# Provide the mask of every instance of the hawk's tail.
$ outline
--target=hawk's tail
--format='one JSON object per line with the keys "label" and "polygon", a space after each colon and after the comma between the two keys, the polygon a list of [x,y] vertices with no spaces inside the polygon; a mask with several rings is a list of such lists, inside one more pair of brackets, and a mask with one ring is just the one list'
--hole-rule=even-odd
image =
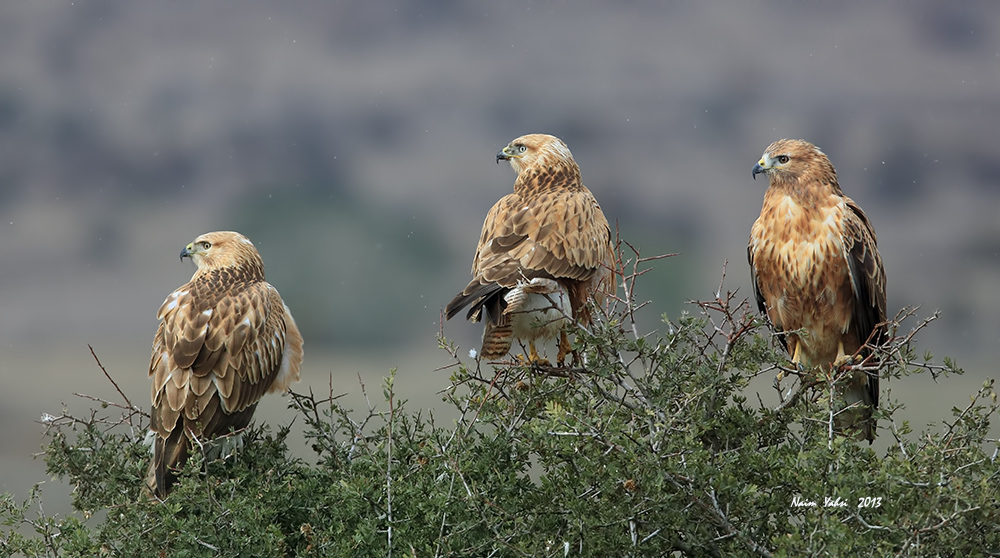
{"label": "hawk's tail", "polygon": [[450,319],[460,312],[465,306],[470,306],[466,319],[474,322],[479,321],[481,310],[485,304],[495,306],[498,298],[502,299],[507,289],[498,284],[492,283],[482,284],[474,279],[465,290],[454,297],[445,308],[446,318]]}
{"label": "hawk's tail", "polygon": [[871,445],[876,435],[877,423],[872,411],[877,407],[877,400],[873,400],[869,386],[870,380],[865,372],[855,372],[843,394],[844,405],[850,407],[840,411],[835,418],[835,428],[839,431],[853,435],[859,440],[867,440]]}
{"label": "hawk's tail", "polygon": [[498,324],[493,324],[491,320],[486,320],[483,337],[481,352],[481,359],[496,360],[505,356],[510,350],[512,344],[513,332],[513,328],[509,317],[504,316]]}
{"label": "hawk's tail", "polygon": [[177,480],[176,471],[182,468],[187,459],[191,440],[183,433],[183,427],[178,427],[173,430],[166,439],[156,434],[153,449],[153,457],[148,470],[146,478],[147,487],[151,494],[161,499],[166,497]]}

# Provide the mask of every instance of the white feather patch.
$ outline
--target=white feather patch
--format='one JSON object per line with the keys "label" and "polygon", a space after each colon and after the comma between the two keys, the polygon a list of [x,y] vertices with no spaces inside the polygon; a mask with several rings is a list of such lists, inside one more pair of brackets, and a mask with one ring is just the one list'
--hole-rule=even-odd
{"label": "white feather patch", "polygon": [[148,430],[143,440],[142,444],[147,447],[151,456],[154,452],[155,447],[154,447],[157,434],[154,430]]}
{"label": "white feather patch", "polygon": [[522,340],[549,339],[555,337],[566,324],[567,318],[572,312],[568,294],[559,283],[550,279],[536,278],[526,282],[522,282],[505,296],[508,306],[504,313],[510,314],[514,336]]}

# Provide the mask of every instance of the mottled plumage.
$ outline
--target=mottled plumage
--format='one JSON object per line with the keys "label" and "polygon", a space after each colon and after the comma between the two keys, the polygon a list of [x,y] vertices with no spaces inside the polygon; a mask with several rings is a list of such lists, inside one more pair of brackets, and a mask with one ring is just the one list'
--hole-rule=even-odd
{"label": "mottled plumage", "polygon": [[[834,168],[825,154],[809,142],[801,140],[780,140],[768,146],[752,174],[766,173],[769,179],[760,216],[752,227],[748,249],[754,289],[759,309],[766,314],[794,363],[807,369],[836,367],[846,363],[867,342],[876,346],[884,340],[885,330],[878,325],[886,321],[886,279],[873,228],[861,208],[841,191]],[[874,439],[876,426],[871,414],[878,404],[878,375],[856,372],[843,393],[845,405],[862,404],[838,417],[838,427],[856,430],[870,442]]]}
{"label": "mottled plumage", "polygon": [[236,232],[210,232],[198,237],[181,252],[181,258],[191,257],[198,268],[191,280],[168,296],[158,311],[159,327],[154,337],[149,374],[152,380],[151,433],[154,437],[154,455],[147,481],[150,489],[159,497],[165,497],[176,480],[175,470],[183,466],[193,439],[206,440],[243,429],[248,425],[258,402],[265,393],[286,391],[291,383],[298,381],[303,341],[293,318],[276,289],[265,281],[262,259],[250,240]]}
{"label": "mottled plumage", "polygon": [[503,197],[491,208],[485,220],[472,267],[473,280],[445,308],[449,319],[469,305],[468,320],[479,321],[485,315],[485,327],[481,358],[498,359],[508,354],[514,336],[529,343],[532,361],[539,360],[532,342],[560,335],[559,365],[569,351],[566,315],[586,325],[590,319],[586,306],[587,297],[608,277],[612,253],[610,226],[594,196],[582,183],[580,171],[567,146],[558,138],[541,133],[518,137],[497,154],[497,161],[508,160],[518,175],[514,185],[514,192]]}

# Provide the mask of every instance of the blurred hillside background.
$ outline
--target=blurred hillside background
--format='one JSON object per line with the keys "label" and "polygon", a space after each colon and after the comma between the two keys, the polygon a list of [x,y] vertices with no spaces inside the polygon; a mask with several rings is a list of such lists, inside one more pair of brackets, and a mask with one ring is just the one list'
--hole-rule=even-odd
{"label": "blurred hillside background", "polygon": [[[997,369],[1000,341],[1000,8],[996,1],[879,3],[725,2],[212,2],[60,1],[4,2],[0,9],[0,489],[24,498],[32,483],[47,480],[39,452],[42,414],[89,408],[74,392],[118,400],[86,348],[89,343],[134,403],[149,405],[147,367],[156,311],[166,294],[189,279],[194,267],[178,261],[179,250],[202,231],[239,230],[252,238],[307,339],[302,389],[325,393],[332,373],[335,390],[363,407],[358,377],[377,400],[379,378],[398,366],[397,390],[415,407],[436,405],[450,373],[433,369],[449,362],[435,344],[441,308],[465,283],[485,211],[513,185],[514,171],[495,162],[495,153],[517,135],[549,132],[566,140],[607,215],[645,256],[676,251],[640,284],[640,297],[653,300],[642,327],[655,330],[661,313],[676,318],[689,300],[712,298],[728,260],[727,287],[750,296],[745,243],[767,187],[750,170],[770,141],[797,136],[814,142],[832,158],[846,193],[860,203],[875,225],[888,274],[890,311],[919,304],[921,317],[940,309],[943,317],[920,337],[921,348],[956,359],[968,375],[938,384],[922,376],[888,386],[905,403],[916,427],[943,419]],[[457,320],[445,324],[444,333],[467,350],[477,344],[481,327]],[[283,399],[264,400],[257,416],[282,424],[291,419]]]}

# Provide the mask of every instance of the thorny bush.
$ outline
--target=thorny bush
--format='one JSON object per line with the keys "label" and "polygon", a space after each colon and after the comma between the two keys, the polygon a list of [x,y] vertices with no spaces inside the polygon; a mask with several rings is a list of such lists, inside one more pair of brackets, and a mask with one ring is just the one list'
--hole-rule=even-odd
{"label": "thorny bush", "polygon": [[[640,333],[635,317],[649,304],[638,300],[637,281],[653,261],[621,241],[615,268],[615,286],[593,307],[593,325],[577,330],[574,365],[562,368],[526,364],[520,359],[487,364],[462,357],[459,348],[441,336],[439,343],[451,363],[439,370],[446,412],[411,410],[394,389],[395,371],[385,379],[380,400],[373,403],[359,381],[368,408],[358,412],[342,407],[332,383],[327,394],[293,393],[289,399],[314,454],[293,456],[285,443],[291,427],[253,427],[239,456],[212,461],[196,455],[187,464],[179,485],[165,501],[152,500],[140,493],[148,453],[142,442],[148,419],[122,392],[125,403],[105,402],[86,418],[46,416],[48,471],[73,485],[74,516],[46,516],[36,491],[22,503],[7,495],[0,499],[0,553],[39,556],[614,556],[984,555],[1000,553],[997,441],[987,437],[998,407],[991,380],[950,421],[925,426],[919,435],[893,417],[903,403],[885,400],[878,412],[883,451],[833,434],[836,376],[817,383],[792,369],[749,304],[720,285],[714,300],[691,303],[692,312],[662,322],[662,332]],[[912,308],[891,320],[889,339],[859,366],[888,380],[926,372],[940,377],[962,372],[948,360],[936,365],[930,355],[917,355],[914,336],[937,316],[918,321]],[[768,405],[747,387],[755,377],[775,378],[776,402]]]}

